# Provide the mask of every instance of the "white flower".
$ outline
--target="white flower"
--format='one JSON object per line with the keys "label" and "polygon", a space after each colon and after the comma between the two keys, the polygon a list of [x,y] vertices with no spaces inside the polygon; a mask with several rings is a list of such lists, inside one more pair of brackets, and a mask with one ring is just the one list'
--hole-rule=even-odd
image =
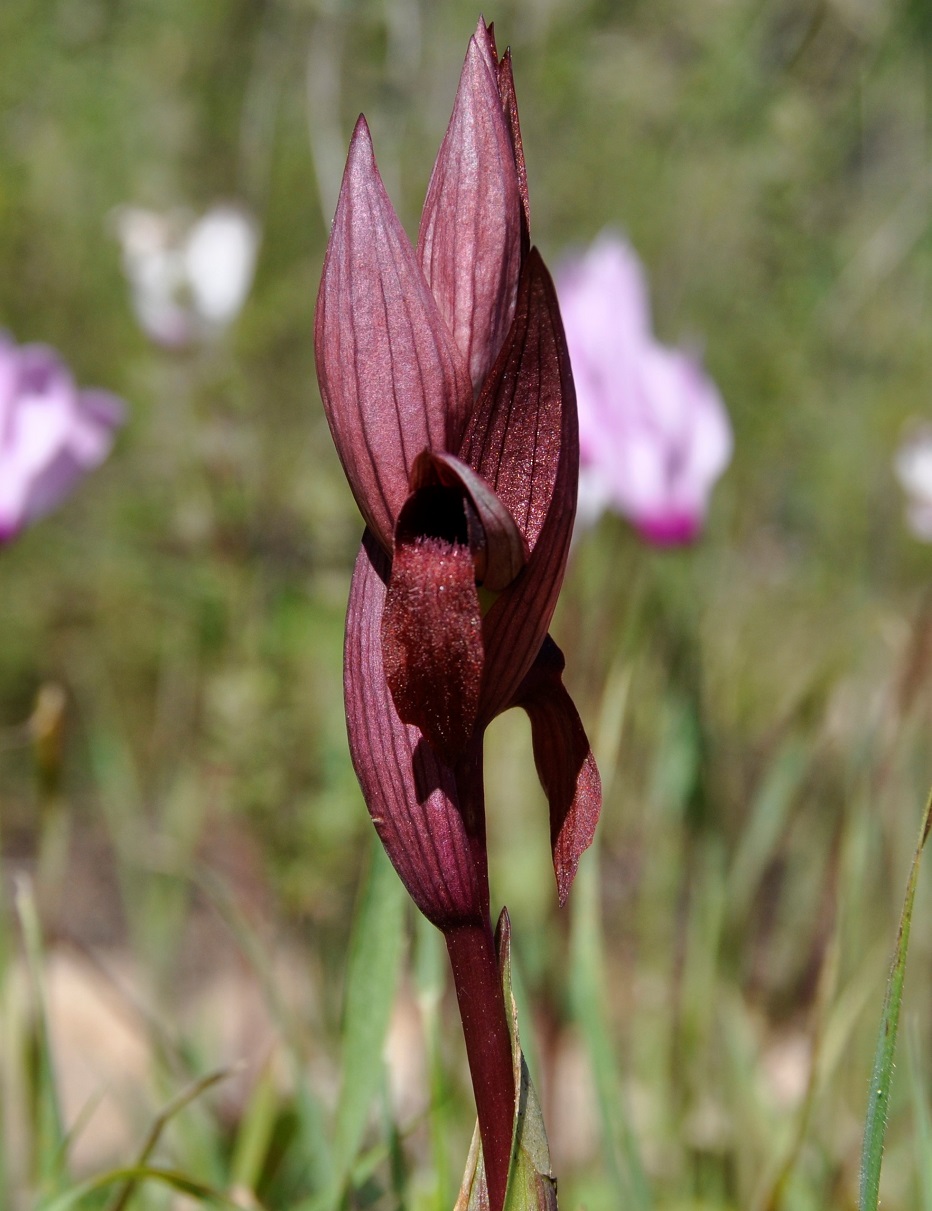
{"label": "white flower", "polygon": [[259,243],[259,230],[256,221],[241,206],[224,202],[194,221],[186,212],[178,210],[162,213],[132,206],[120,207],[115,214],[116,233],[121,245],[123,269],[130,285],[134,310],[142,329],[158,344],[174,347],[216,335],[228,327],[239,313],[251,287]]}
{"label": "white flower", "polygon": [[905,515],[906,524],[914,536],[921,541],[932,542],[932,426],[926,424],[917,427],[898,449],[894,461],[894,471],[907,497]]}

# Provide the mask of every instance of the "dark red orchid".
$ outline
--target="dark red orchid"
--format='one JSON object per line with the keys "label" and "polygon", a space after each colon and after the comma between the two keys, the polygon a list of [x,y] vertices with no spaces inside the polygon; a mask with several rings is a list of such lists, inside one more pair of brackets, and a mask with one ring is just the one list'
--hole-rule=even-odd
{"label": "dark red orchid", "polygon": [[[530,716],[536,764],[550,803],[553,855],[560,902],[565,902],[581,853],[591,842],[602,800],[598,773],[578,715],[562,683],[563,656],[547,633],[564,573],[577,500],[578,446],[575,395],[560,315],[550,275],[530,242],[526,179],[509,54],[499,62],[491,29],[481,19],[468,49],[452,117],[429,183],[416,250],[409,242],[380,180],[365,119],[360,118],[353,135],[318,298],[315,337],[319,383],[335,444],[367,527],[351,584],[345,647],[345,695],[351,753],[368,807],[388,854],[417,905],[446,934],[476,1083],[475,1048],[507,1049],[507,1033],[486,1021],[483,996],[501,997],[490,923],[481,745],[488,722],[511,706],[522,706]],[[483,1123],[483,1096],[476,1088],[492,1206],[501,1206],[505,1178],[496,1174],[496,1134]],[[515,1089],[509,1074],[489,1116],[506,1114],[509,1136]],[[480,1080],[494,1085],[487,1062]]]}

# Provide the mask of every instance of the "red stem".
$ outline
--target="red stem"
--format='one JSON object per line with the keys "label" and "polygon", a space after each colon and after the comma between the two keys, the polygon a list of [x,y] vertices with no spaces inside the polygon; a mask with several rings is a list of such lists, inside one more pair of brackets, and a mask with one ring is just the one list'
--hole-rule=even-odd
{"label": "red stem", "polygon": [[455,768],[460,808],[475,866],[479,895],[478,913],[474,919],[444,930],[452,968],[476,1104],[491,1211],[502,1211],[510,1166],[513,1125],[516,1099],[511,1043],[500,969],[490,919],[483,771],[483,733],[477,732]]}
{"label": "red stem", "polygon": [[484,924],[466,924],[452,928],[445,933],[459,1007],[476,1104],[491,1211],[502,1211],[510,1165],[515,1102],[515,1088],[511,1047],[500,971],[491,926],[488,921]]}
{"label": "red stem", "polygon": [[460,810],[467,835],[478,881],[479,901],[484,920],[490,921],[490,903],[483,775],[483,735],[480,731],[473,739],[455,767],[455,775],[459,799]]}

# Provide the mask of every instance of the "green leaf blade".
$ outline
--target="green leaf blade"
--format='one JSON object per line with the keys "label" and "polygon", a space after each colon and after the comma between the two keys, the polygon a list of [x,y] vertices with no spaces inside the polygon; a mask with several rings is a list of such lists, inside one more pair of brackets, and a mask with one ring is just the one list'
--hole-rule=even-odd
{"label": "green leaf blade", "polygon": [[382,1086],[383,1050],[396,990],[403,949],[406,896],[404,890],[379,841],[373,840],[370,866],[352,933],[346,990],[341,1068],[343,1077],[336,1114],[334,1142],[335,1169],[340,1181],[347,1180],[362,1143],[370,1108]]}
{"label": "green leaf blade", "polygon": [[886,990],[871,1079],[861,1157],[859,1211],[877,1211],[883,1150],[893,1073],[896,1042],[905,976],[906,961],[915,895],[922,855],[932,824],[932,794],[929,795],[924,814],[919,839],[908,878],[895,951]]}

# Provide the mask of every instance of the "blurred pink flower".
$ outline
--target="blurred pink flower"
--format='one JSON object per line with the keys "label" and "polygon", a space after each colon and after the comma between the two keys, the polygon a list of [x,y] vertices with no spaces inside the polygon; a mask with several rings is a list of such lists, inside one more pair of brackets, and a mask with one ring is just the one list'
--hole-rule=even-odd
{"label": "blurred pink flower", "polygon": [[103,390],[78,390],[70,372],[54,350],[39,344],[18,346],[0,330],[0,545],[12,539],[21,529],[56,507],[74,488],[83,475],[101,463],[110,451],[114,430],[123,420],[123,402]]}
{"label": "blurred pink flower", "polygon": [[592,524],[605,509],[613,509],[629,519],[646,540],[657,545],[677,545],[695,540],[703,525],[710,491],[730,460],[733,434],[721,397],[695,354],[661,345],[652,335],[648,292],[643,269],[632,248],[618,235],[604,232],[585,254],[564,264],[556,281],[577,392],[581,461],[577,525]]}

